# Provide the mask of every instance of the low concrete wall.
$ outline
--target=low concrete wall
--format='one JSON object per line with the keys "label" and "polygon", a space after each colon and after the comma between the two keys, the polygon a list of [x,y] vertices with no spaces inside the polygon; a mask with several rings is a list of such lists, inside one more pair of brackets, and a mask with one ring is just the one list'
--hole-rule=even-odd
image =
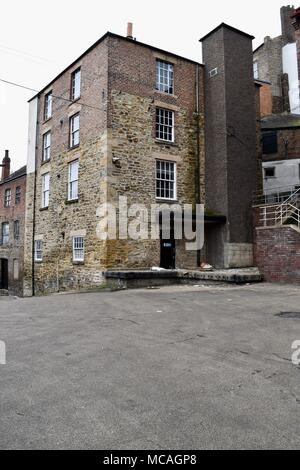
{"label": "low concrete wall", "polygon": [[225,243],[224,250],[224,264],[226,268],[244,268],[253,266],[253,244],[243,243]]}

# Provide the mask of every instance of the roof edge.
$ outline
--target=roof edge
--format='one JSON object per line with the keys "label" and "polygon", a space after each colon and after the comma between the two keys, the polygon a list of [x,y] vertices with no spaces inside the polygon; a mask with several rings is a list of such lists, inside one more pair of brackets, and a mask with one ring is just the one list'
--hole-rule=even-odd
{"label": "roof edge", "polygon": [[244,36],[254,41],[255,37],[238,29],[231,26],[223,22],[220,24],[206,35],[199,39],[199,42],[202,42],[217,31],[222,28],[225,28]]}
{"label": "roof edge", "polygon": [[65,68],[54,78],[28,101],[28,103],[35,99],[54,83],[58,79],[66,72],[71,68],[80,60],[87,54],[90,52],[101,43],[108,37],[119,39],[144,47],[149,48],[155,51],[169,55],[179,59],[181,59],[202,67],[204,67],[204,65],[191,59],[184,57],[172,52],[141,42],[137,41],[134,39],[128,38],[108,31],[93,44],[69,65]]}

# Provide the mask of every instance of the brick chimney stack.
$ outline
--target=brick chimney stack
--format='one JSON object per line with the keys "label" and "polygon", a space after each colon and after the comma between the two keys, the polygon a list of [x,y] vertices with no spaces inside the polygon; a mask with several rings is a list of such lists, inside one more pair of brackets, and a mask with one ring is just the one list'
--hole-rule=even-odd
{"label": "brick chimney stack", "polygon": [[5,156],[2,161],[2,181],[9,177],[10,175],[10,165],[11,161],[9,157],[9,151],[7,150],[5,150]]}

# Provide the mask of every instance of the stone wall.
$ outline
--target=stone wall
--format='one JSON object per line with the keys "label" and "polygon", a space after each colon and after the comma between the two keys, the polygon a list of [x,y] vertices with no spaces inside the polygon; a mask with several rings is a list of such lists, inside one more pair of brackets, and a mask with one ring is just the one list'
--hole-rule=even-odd
{"label": "stone wall", "polygon": [[[36,190],[34,182],[34,172],[28,175],[27,192],[28,190],[26,253],[26,272],[25,287],[30,295],[33,274],[36,294],[95,287],[101,285],[103,271],[108,268],[122,268],[149,267],[160,263],[160,240],[135,241],[131,240],[98,240],[97,231],[100,220],[96,211],[102,203],[117,204],[120,196],[128,196],[128,204],[137,203],[151,204],[156,202],[155,193],[155,160],[159,158],[175,161],[177,165],[177,184],[178,202],[195,204],[195,173],[197,153],[197,118],[199,122],[199,157],[201,169],[201,196],[204,203],[204,117],[203,76],[202,67],[193,62],[168,54],[163,55],[149,47],[128,40],[109,35],[63,73],[39,96],[38,135],[36,158]],[[155,136],[155,106],[164,106],[175,111],[175,143],[166,145],[157,142]],[[157,57],[174,62],[175,91],[172,96],[155,91],[155,70]],[[79,201],[67,202],[68,162],[79,159]],[[80,112],[80,147],[69,150],[69,117]],[[72,238],[74,234],[84,235],[85,239],[85,261],[81,264],[72,262]],[[71,73],[80,66],[82,75],[81,98],[73,103],[69,102]],[[180,268],[186,264],[196,267],[196,253],[187,253],[182,242],[176,242],[178,250],[177,262]],[[42,174],[50,172],[50,203],[47,209],[41,209]],[[32,238],[29,232],[34,221],[34,239],[43,242],[43,261],[32,263]],[[51,160],[42,164],[42,135],[50,129],[52,133]],[[43,122],[43,109],[44,95],[52,90],[54,97],[52,119]],[[200,78],[199,116],[196,115],[196,79],[198,66]],[[32,202],[35,198],[35,211]]]}
{"label": "stone wall", "polygon": [[[29,295],[32,282],[32,271],[35,279],[35,293],[38,294],[99,286],[102,281],[102,272],[106,265],[106,249],[105,242],[98,239],[96,232],[98,221],[96,215],[99,206],[107,201],[107,154],[108,150],[107,139],[107,78],[108,74],[107,63],[107,41],[104,41],[77,62],[45,90],[39,97],[39,113],[38,118],[39,126],[36,157],[36,190],[34,183],[34,173],[29,174],[27,188],[28,199],[27,212],[26,265],[25,287]],[[68,163],[79,160],[79,201],[67,202]],[[69,117],[78,112],[80,113],[80,147],[69,149]],[[74,263],[72,259],[72,236],[81,234],[85,236],[85,263]],[[71,73],[81,66],[81,99],[70,103],[70,93]],[[30,227],[34,220],[34,239],[43,241],[43,262],[35,262],[32,270],[32,235]],[[42,191],[42,175],[50,172],[50,200],[48,209],[41,209]],[[51,160],[42,164],[42,135],[50,129],[52,134],[51,147]],[[54,97],[52,118],[44,123],[44,95],[52,90]],[[33,215],[33,202],[35,198],[35,210]]]}
{"label": "stone wall", "polygon": [[276,114],[283,112],[282,82],[283,67],[282,64],[282,38],[280,35],[272,40],[269,36],[264,39],[264,44],[254,51],[253,60],[258,63],[259,76],[259,80],[265,81],[271,83],[272,99],[272,113]]}

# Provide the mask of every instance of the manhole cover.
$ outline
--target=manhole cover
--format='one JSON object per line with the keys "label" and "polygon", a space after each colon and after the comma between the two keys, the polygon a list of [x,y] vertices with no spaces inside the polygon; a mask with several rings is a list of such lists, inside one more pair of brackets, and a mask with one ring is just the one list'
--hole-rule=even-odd
{"label": "manhole cover", "polygon": [[276,314],[276,316],[284,318],[295,319],[300,319],[300,312],[281,312],[278,314]]}

